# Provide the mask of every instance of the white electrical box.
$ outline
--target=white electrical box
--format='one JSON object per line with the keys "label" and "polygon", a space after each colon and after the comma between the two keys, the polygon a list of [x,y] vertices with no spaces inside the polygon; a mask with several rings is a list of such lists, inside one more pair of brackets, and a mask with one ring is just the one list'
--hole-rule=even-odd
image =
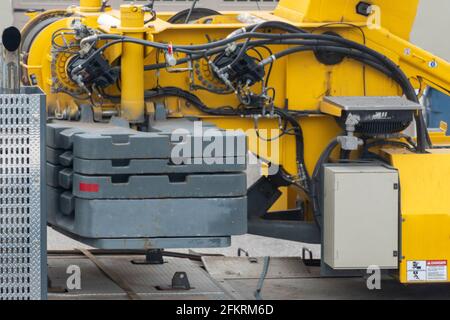
{"label": "white electrical box", "polygon": [[383,269],[398,269],[398,234],[399,212],[399,180],[398,171],[381,166],[336,165],[324,167],[324,201],[323,205],[324,213],[323,238],[324,262],[330,267],[337,270],[344,270],[365,269],[371,266],[377,266]]}

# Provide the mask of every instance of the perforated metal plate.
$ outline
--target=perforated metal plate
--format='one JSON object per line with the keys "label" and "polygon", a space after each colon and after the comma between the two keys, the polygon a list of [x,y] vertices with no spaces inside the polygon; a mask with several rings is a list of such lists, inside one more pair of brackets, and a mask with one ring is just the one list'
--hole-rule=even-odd
{"label": "perforated metal plate", "polygon": [[410,110],[421,110],[422,108],[420,104],[407,100],[406,98],[394,96],[362,96],[358,97],[350,96],[345,97],[325,97],[324,101],[333,104],[342,109],[346,111],[380,111],[397,110],[401,111]]}
{"label": "perforated metal plate", "polygon": [[43,284],[46,274],[44,270],[45,244],[45,214],[41,214],[41,161],[41,111],[45,106],[45,99],[39,90],[32,88],[24,88],[22,94],[8,95],[0,94],[0,296],[0,300],[35,299],[45,298],[45,292]]}

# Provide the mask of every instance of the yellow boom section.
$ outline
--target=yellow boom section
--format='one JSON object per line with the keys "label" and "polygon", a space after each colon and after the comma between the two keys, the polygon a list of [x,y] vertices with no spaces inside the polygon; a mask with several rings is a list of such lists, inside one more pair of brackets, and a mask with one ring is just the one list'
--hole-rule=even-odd
{"label": "yellow boom section", "polygon": [[408,42],[412,28],[414,24],[418,8],[419,0],[379,0],[369,1],[374,7],[374,12],[368,17],[358,14],[355,9],[361,1],[357,0],[281,0],[275,12],[276,16],[282,17],[301,26],[307,26],[313,24],[328,25],[349,23],[363,28],[366,35],[367,46],[375,48],[379,46],[387,50],[385,54],[398,63],[399,67],[409,76],[412,83],[418,89],[424,89],[426,85],[448,94],[450,90],[450,63]]}
{"label": "yellow boom section", "polygon": [[[301,23],[306,22],[345,22],[366,23],[367,18],[357,13],[355,9],[360,0],[281,0],[275,12],[275,15],[294,21]],[[376,0],[367,2],[378,7],[383,28],[390,30],[390,32],[404,39],[408,39],[414,23],[416,16],[419,0]]]}

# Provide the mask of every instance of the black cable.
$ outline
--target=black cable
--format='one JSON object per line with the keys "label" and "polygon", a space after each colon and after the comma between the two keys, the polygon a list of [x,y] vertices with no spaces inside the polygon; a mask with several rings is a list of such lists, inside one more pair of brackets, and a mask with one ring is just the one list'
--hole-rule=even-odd
{"label": "black cable", "polygon": [[[265,82],[266,86],[268,86],[273,69],[274,63],[271,63],[268,71],[266,77]],[[273,51],[268,47],[266,45],[262,45],[260,46],[256,46],[251,48],[261,48],[265,50],[269,53],[269,56],[271,56],[273,55]]]}
{"label": "black cable", "polygon": [[[241,60],[243,56],[246,52],[249,44],[251,40],[251,38],[248,38],[244,44],[241,47],[238,53],[234,59],[231,63],[227,65],[227,68],[231,68],[235,65]],[[264,24],[265,25],[269,22],[265,21],[254,26],[252,30],[251,29],[251,33],[253,33],[259,29],[264,28]]]}
{"label": "black cable", "polygon": [[248,32],[254,29],[259,26],[259,28],[275,28],[286,32],[293,33],[307,33],[309,32],[305,30],[288,23],[280,21],[265,21],[263,25],[259,24],[249,25],[251,26],[246,26],[244,29]]}
{"label": "black cable", "polygon": [[201,101],[198,97],[191,93],[176,87],[161,87],[156,89],[145,92],[145,99],[155,99],[167,97],[176,97],[181,98],[185,100],[201,111],[206,114],[212,115],[229,116],[235,116],[240,115],[239,111],[230,107],[223,107],[215,109],[207,106]]}
{"label": "black cable", "polygon": [[[259,108],[238,110],[230,107],[212,108],[205,105],[198,97],[191,93],[176,87],[163,87],[150,91],[146,91],[145,96],[146,99],[155,99],[169,96],[182,98],[191,104],[205,114],[221,116],[235,116],[256,115],[260,115],[261,111]],[[303,131],[301,126],[295,117],[285,110],[278,108],[274,108],[274,113],[278,115],[289,123],[293,129],[296,140],[296,157],[298,164],[299,175],[303,176],[305,181],[303,181],[305,190],[310,189],[310,181],[311,179],[305,164],[304,151],[304,140]]]}
{"label": "black cable", "polygon": [[270,261],[270,257],[268,256],[263,259],[263,269],[258,281],[257,288],[254,294],[256,300],[263,300],[261,293],[262,293],[263,288],[265,279],[266,279],[269,269]]}
{"label": "black cable", "polygon": [[196,5],[197,4],[199,0],[193,0],[192,6],[191,7],[185,20],[185,24],[189,23],[191,17]]}
{"label": "black cable", "polygon": [[382,140],[378,140],[371,142],[367,143],[364,147],[364,151],[367,151],[372,148],[382,146],[388,146],[388,145],[402,148],[406,148],[408,150],[412,152],[416,152],[414,146],[412,146],[406,143],[400,141]]}
{"label": "black cable", "polygon": [[[320,35],[306,33],[293,26],[287,27],[281,23],[276,23],[269,21],[255,26],[252,30],[273,25],[283,26],[285,30],[292,33],[288,34],[270,34],[251,32],[238,34],[229,38],[202,45],[180,46],[173,46],[173,50],[191,54],[195,54],[195,51],[207,50],[231,43],[241,39],[247,39],[247,42],[241,47],[239,55],[244,52],[250,42],[250,38],[277,39],[286,39],[325,40],[338,43],[358,50],[367,54],[377,59],[391,71],[400,84],[408,99],[412,101],[418,102],[418,99],[412,86],[402,70],[388,58],[374,50],[355,42],[340,37],[322,34]],[[118,39],[125,42],[131,42],[166,50],[168,45],[116,35],[105,35],[103,34],[98,36],[98,39]]]}
{"label": "black cable", "polygon": [[156,20],[157,18],[157,14],[155,10],[153,9],[149,9],[150,13],[151,13],[151,17],[148,19],[144,21],[144,25],[146,25],[151,22]]}
{"label": "black cable", "polygon": [[[284,42],[279,41],[274,43],[273,41],[269,40],[262,40],[258,41],[254,41],[250,42],[249,46],[254,47],[263,47],[267,45],[283,45],[287,44],[310,45],[319,45],[324,43],[314,40],[303,40],[305,41],[299,40],[295,41],[293,40],[289,42],[284,41]],[[211,48],[206,51],[199,53],[193,54],[189,57],[182,58],[177,60],[177,65],[181,65],[186,63],[190,61],[194,61],[212,56],[222,52],[228,47],[224,46],[219,46],[221,47]],[[144,67],[145,71],[151,71],[165,68],[167,67],[166,63],[157,63],[152,65],[148,65]],[[244,45],[243,43],[239,43],[236,45],[238,48]],[[327,42],[331,44],[331,42]]]}
{"label": "black cable", "polygon": [[[366,46],[340,37],[323,34],[319,35],[307,33],[299,28],[285,23],[269,21],[252,26],[246,27],[246,31],[251,30],[251,32],[239,32],[229,38],[202,45],[180,46],[174,46],[174,50],[191,54],[193,56],[180,61],[185,63],[194,59],[199,59],[206,55],[223,50],[220,46],[224,46],[241,39],[247,39],[245,43],[240,44],[240,49],[237,58],[247,51],[250,46],[257,45],[250,39],[257,38],[268,40],[267,44],[281,44],[292,43],[303,44],[305,47],[300,47],[290,48],[275,55],[277,58],[298,52],[310,50],[321,50],[339,52],[356,59],[377,69],[391,77],[399,83],[408,99],[418,102],[417,97],[413,88],[403,71],[389,59],[376,51],[371,49]],[[167,45],[115,35],[100,35],[99,38],[104,39],[118,39],[118,41],[138,43],[143,45],[155,47],[162,50],[166,49]],[[422,152],[426,146],[428,141],[426,129],[424,126],[423,118],[420,113],[416,115],[418,130],[418,147]],[[289,34],[275,34],[257,33],[256,30],[269,27],[276,28],[289,32]],[[146,67],[146,71],[161,67],[165,67],[164,63],[157,66]],[[189,99],[196,102],[198,106],[206,107],[191,97],[183,95]],[[201,55],[195,51],[212,50],[208,53],[202,52]],[[257,44],[261,46],[263,41]],[[212,110],[203,109],[209,112]],[[100,49],[104,50],[105,46]]]}
{"label": "black cable", "polygon": [[322,227],[322,221],[321,217],[322,213],[319,196],[319,189],[320,183],[319,179],[321,170],[323,165],[329,161],[331,155],[334,150],[339,144],[338,138],[335,138],[329,143],[321,155],[316,165],[312,176],[311,183],[311,188],[310,197],[311,197],[313,213],[315,221],[320,230]]}
{"label": "black cable", "polygon": [[304,155],[304,148],[305,150],[304,141],[304,136],[302,128],[300,124],[297,119],[286,111],[278,108],[274,108],[274,113],[278,115],[283,119],[289,122],[294,131],[296,139],[296,156],[299,176],[303,178],[304,187],[306,190],[310,190],[311,186],[310,187],[311,181],[311,177],[306,167]]}
{"label": "black cable", "polygon": [[[343,22],[333,22],[331,23],[327,23],[320,26],[316,28],[311,31],[313,33],[318,30],[332,26],[339,25],[351,27],[356,29],[360,32],[362,36],[363,44],[366,45],[367,43],[367,38],[363,28],[360,26],[351,23]],[[362,73],[363,79],[363,86],[364,96],[366,96],[367,95],[366,66],[367,65],[363,64],[363,70],[362,68],[363,74]]]}
{"label": "black cable", "polygon": [[[273,26],[278,27],[286,31],[291,32],[290,34],[267,34],[254,32],[238,34],[226,39],[204,45],[190,46],[174,46],[174,50],[194,54],[195,50],[204,50],[222,45],[228,44],[242,38],[247,40],[241,47],[240,52],[244,52],[251,42],[250,38],[279,39],[288,39],[321,40],[325,40],[338,43],[351,49],[356,49],[362,53],[368,55],[363,59],[368,61],[373,58],[377,60],[391,72],[393,79],[397,81],[402,88],[407,98],[418,103],[418,99],[412,86],[403,71],[387,57],[363,45],[340,37],[322,34],[321,35],[309,34],[293,26],[281,23],[271,21],[262,23],[252,27],[252,31],[256,30],[263,27]],[[425,152],[426,147],[430,147],[431,142],[425,125],[422,113],[418,112],[415,116],[417,125],[418,135],[418,151]],[[102,39],[120,39],[120,41],[137,43],[162,49],[168,48],[165,45],[153,42],[115,35],[98,35]],[[333,47],[335,51],[338,47]],[[291,53],[299,51],[290,51]]]}
{"label": "black cable", "polygon": [[[260,65],[263,65],[274,62],[273,61],[295,53],[303,52],[308,51],[320,51],[335,52],[344,54],[348,57],[354,58],[386,74],[387,76],[394,77],[391,71],[382,65],[371,59],[370,55],[360,53],[360,52],[350,49],[342,47],[326,46],[296,46],[279,52],[275,54],[270,58],[267,59],[260,63]],[[295,43],[294,41],[289,44]]]}

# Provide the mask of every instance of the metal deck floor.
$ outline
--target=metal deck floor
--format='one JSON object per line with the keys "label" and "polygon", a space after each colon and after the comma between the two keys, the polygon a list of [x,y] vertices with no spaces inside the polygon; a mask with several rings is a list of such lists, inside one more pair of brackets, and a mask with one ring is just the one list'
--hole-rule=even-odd
{"label": "metal deck floor", "polygon": [[[195,262],[187,259],[165,258],[166,263],[162,265],[135,265],[130,261],[143,258],[139,256],[97,256],[98,260],[106,267],[122,279],[141,299],[158,300],[176,299],[185,300],[220,300],[233,298],[214,280]],[[126,293],[113,281],[109,278],[90,260],[82,256],[50,256],[48,260],[49,276],[53,288],[66,288],[66,282],[69,275],[66,272],[68,267],[72,265],[79,266],[81,270],[81,290],[70,290],[66,293],[49,293],[49,299],[54,300],[66,299],[83,300],[91,300],[128,299]],[[188,291],[176,290],[160,291],[157,286],[166,287],[171,285],[172,278],[175,272],[187,272],[189,280],[193,289]]]}
{"label": "metal deck floor", "polygon": [[[254,300],[254,294],[263,266],[263,258],[251,259],[244,257],[203,257],[201,262],[181,258],[165,257],[165,265],[134,265],[131,260],[142,259],[142,256],[120,255],[96,255],[97,259],[106,267],[118,276],[143,300],[233,300],[237,299]],[[306,267],[299,258],[272,258],[261,296],[267,300],[320,299],[450,299],[450,284],[405,286],[400,284],[394,279],[388,277],[382,281],[382,290],[371,291],[367,289],[365,280],[361,278],[320,278],[318,267]],[[49,300],[116,300],[129,299],[125,291],[103,273],[91,260],[81,255],[50,255],[48,260],[50,280],[53,288],[66,288],[67,268],[72,265],[80,266],[82,290],[70,290],[66,292],[49,293]],[[158,286],[166,287],[170,286],[173,275],[182,271],[186,272],[193,289],[188,291],[176,290],[162,291],[157,289]]]}

